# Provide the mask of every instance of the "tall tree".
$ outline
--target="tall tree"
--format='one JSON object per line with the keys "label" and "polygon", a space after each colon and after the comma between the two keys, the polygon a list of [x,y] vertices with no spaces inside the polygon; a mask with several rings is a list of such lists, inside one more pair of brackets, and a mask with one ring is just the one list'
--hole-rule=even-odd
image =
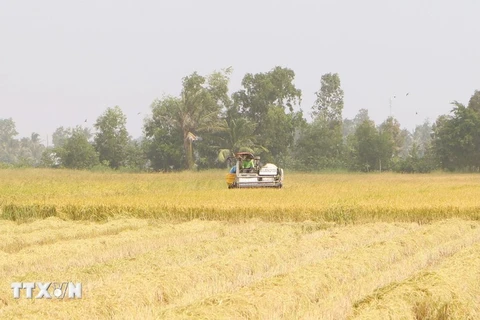
{"label": "tall tree", "polygon": [[276,160],[281,162],[285,157],[293,143],[295,130],[303,123],[303,115],[301,111],[294,111],[296,105],[299,105],[301,98],[301,90],[297,89],[293,83],[295,76],[294,70],[277,66],[269,72],[254,74],[247,73],[242,80],[242,89],[233,94],[234,105],[248,120],[255,124],[255,130],[250,134],[256,137],[258,143],[264,147],[262,155],[266,161]]}
{"label": "tall tree", "polygon": [[0,162],[12,163],[16,162],[17,157],[16,156],[16,151],[18,143],[14,138],[18,133],[16,129],[15,123],[12,118],[7,119],[0,119]]}
{"label": "tall tree", "polygon": [[63,146],[68,138],[70,137],[72,133],[72,129],[70,128],[65,128],[62,126],[56,129],[52,136],[52,142],[55,148],[56,147],[63,147]]}
{"label": "tall tree", "polygon": [[61,160],[61,164],[67,168],[78,169],[88,169],[99,163],[99,159],[94,147],[89,141],[84,131],[81,127],[76,127],[78,128],[73,129],[70,137],[68,138],[63,147],[58,149],[58,153],[56,154]]}
{"label": "tall tree", "polygon": [[343,137],[344,143],[347,143],[348,137],[354,134],[357,127],[364,122],[370,120],[367,109],[360,109],[356,116],[352,119],[349,119],[345,118],[342,125]]}
{"label": "tall tree", "polygon": [[378,149],[378,133],[373,122],[374,121],[365,121],[356,128],[355,134],[355,151],[357,163],[358,168],[367,171],[369,171],[375,168],[379,162],[378,159],[379,150]]}
{"label": "tall tree", "polygon": [[225,117],[226,127],[226,131],[220,133],[220,142],[221,148],[218,155],[218,159],[222,164],[229,156],[233,156],[236,152],[245,151],[256,152],[257,144],[256,137],[252,134],[255,130],[256,124],[239,114],[236,108],[232,107],[227,110]]}
{"label": "tall tree", "polygon": [[468,108],[473,110],[478,113],[480,113],[480,92],[479,90],[475,90],[474,94],[471,97],[468,104]]}
{"label": "tall tree", "polygon": [[317,166],[311,169],[337,168],[344,166],[343,155],[344,148],[343,144],[344,134],[342,127],[343,123],[342,119],[343,101],[343,91],[340,86],[340,79],[337,73],[333,74],[329,73],[321,76],[321,89],[316,93],[317,99],[312,107],[314,119],[313,124],[308,126],[301,134],[297,144],[297,158],[307,160],[306,168],[312,165]]}
{"label": "tall tree", "polygon": [[129,141],[126,147],[126,153],[125,166],[130,169],[133,169],[139,171],[146,169],[147,159],[143,147],[143,142],[139,139],[133,140],[133,139]]}
{"label": "tall tree", "polygon": [[32,133],[30,137],[23,137],[19,142],[19,147],[17,151],[17,160],[21,165],[28,166],[36,166],[40,164],[42,156],[43,150],[44,152],[45,146],[41,142],[39,137],[41,136],[37,133]]}
{"label": "tall tree", "polygon": [[340,78],[337,73],[328,73],[321,76],[321,86],[320,91],[316,92],[316,100],[312,108],[314,118],[318,118],[326,122],[331,123],[333,127],[336,126],[341,125],[342,119],[342,113],[344,105],[343,99],[345,94],[341,88]]}
{"label": "tall tree", "polygon": [[366,120],[357,126],[354,136],[348,139],[349,161],[351,168],[357,170],[371,171],[372,170],[384,170],[386,165],[391,158],[393,148],[392,141],[389,136],[388,132],[380,132],[377,128],[372,120]]}
{"label": "tall tree", "polygon": [[420,145],[418,141],[415,141],[415,139],[413,135],[408,129],[404,128],[405,129],[402,129],[399,135],[399,139],[401,140],[401,147],[399,151],[399,157],[401,158],[405,158],[411,155],[413,151],[412,150],[412,149],[415,144],[416,152],[417,156],[421,157],[424,154],[420,152]]}
{"label": "tall tree", "polygon": [[393,146],[390,152],[390,158],[394,157],[398,157],[403,146],[404,140],[401,129],[400,124],[397,119],[390,116],[379,126],[379,132],[385,135],[385,138],[389,140],[389,145]]}
{"label": "tall tree", "polygon": [[418,149],[417,152],[418,157],[421,158],[426,154],[427,150],[431,147],[432,143],[432,124],[427,120],[421,125],[417,125],[413,133],[413,141],[416,145]]}
{"label": "tall tree", "polygon": [[183,166],[182,161],[184,158],[183,151],[183,133],[181,128],[172,120],[172,116],[177,112],[178,106],[180,99],[173,97],[164,97],[163,99],[154,101],[152,105],[152,117],[146,119],[144,125],[144,130],[145,138],[143,142],[144,149],[147,157],[153,170],[158,171],[160,170],[167,171],[171,168],[179,169]]}
{"label": "tall tree", "polygon": [[480,114],[473,108],[466,107],[455,100],[452,104],[455,106],[452,111],[453,115],[442,116],[437,119],[434,129],[434,141],[433,141],[435,153],[442,167],[449,170],[471,170],[478,171],[480,168]]}
{"label": "tall tree", "polygon": [[368,111],[368,110],[363,108],[361,109],[360,109],[356,116],[355,116],[353,120],[355,128],[357,127],[366,121],[370,121],[371,120],[369,116]]}
{"label": "tall tree", "polygon": [[318,120],[308,124],[301,130],[300,136],[296,142],[295,147],[295,156],[297,169],[304,170],[319,170],[337,168],[341,168],[345,166],[345,159],[341,159],[338,153],[341,148],[342,147],[332,142],[338,140],[335,132],[325,125],[323,121]]}
{"label": "tall tree", "polygon": [[[297,89],[293,83],[295,76],[294,70],[277,66],[269,72],[255,74],[247,73],[242,80],[243,88],[233,94],[234,104],[239,107],[241,112],[247,116],[251,120],[257,124],[263,122],[267,116],[269,110],[271,106],[278,106],[293,112],[295,104],[298,104],[301,100],[301,90]],[[257,129],[257,133],[261,131],[261,125]]]}
{"label": "tall tree", "polygon": [[107,162],[111,168],[117,169],[121,166],[123,166],[126,160],[128,143],[130,139],[126,127],[126,117],[118,105],[113,108],[108,108],[97,120],[94,126],[97,130],[94,139],[95,148],[99,155],[99,159],[102,163]]}
{"label": "tall tree", "polygon": [[155,100],[152,106],[152,119],[147,120],[145,129],[147,137],[151,142],[155,134],[157,128],[165,128],[171,133],[180,132],[183,143],[183,150],[186,161],[186,167],[190,169],[194,168],[194,161],[193,142],[198,140],[199,136],[225,129],[224,123],[220,118],[220,111],[229,105],[228,89],[229,77],[232,69],[227,69],[220,72],[215,72],[206,77],[202,76],[195,72],[183,79],[183,86],[180,98],[171,97],[167,97],[162,100]]}

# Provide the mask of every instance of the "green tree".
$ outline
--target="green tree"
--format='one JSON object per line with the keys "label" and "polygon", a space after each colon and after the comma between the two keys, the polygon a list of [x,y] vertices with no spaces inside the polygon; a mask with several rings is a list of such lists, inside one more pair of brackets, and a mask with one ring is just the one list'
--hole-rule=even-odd
{"label": "green tree", "polygon": [[480,92],[479,90],[475,90],[474,94],[471,97],[468,104],[468,108],[478,113],[480,113]]}
{"label": "green tree", "polygon": [[343,99],[345,94],[341,88],[340,78],[337,73],[328,73],[321,76],[321,86],[320,91],[316,92],[316,100],[312,108],[313,112],[312,113],[315,119],[319,119],[331,124],[331,128],[341,127],[342,119],[342,113],[344,105]]}
{"label": "green tree", "polygon": [[97,130],[94,139],[94,146],[99,155],[100,162],[104,163],[106,162],[111,168],[116,169],[125,164],[127,153],[127,146],[130,139],[126,127],[126,117],[118,105],[113,108],[108,108],[97,120],[94,126]]}
{"label": "green tree", "polygon": [[219,133],[219,140],[220,148],[217,159],[220,163],[224,163],[228,156],[233,156],[236,152],[243,151],[256,152],[257,145],[256,138],[253,134],[254,130],[255,132],[256,124],[241,115],[236,108],[232,107],[226,111],[226,113],[224,117],[226,125],[226,130]]}
{"label": "green tree", "polygon": [[432,124],[427,120],[421,125],[417,125],[414,130],[412,138],[414,143],[418,146],[418,157],[420,158],[424,157],[428,150],[432,145],[432,129],[433,131]]}
{"label": "green tree", "polygon": [[379,141],[377,146],[379,154],[378,155],[378,167],[379,171],[391,169],[394,163],[398,162],[405,146],[406,141],[409,137],[409,132],[401,129],[398,120],[390,116],[378,127]]}
{"label": "green tree", "polygon": [[340,147],[332,142],[336,141],[341,144],[342,142],[338,142],[337,139],[336,132],[332,130],[321,120],[317,120],[312,123],[305,125],[295,145],[295,156],[297,169],[304,170],[320,170],[324,169],[341,168],[345,166],[345,159],[341,160],[338,153]]}
{"label": "green tree", "polygon": [[356,116],[355,116],[353,120],[354,124],[355,129],[356,128],[360,125],[366,121],[370,121],[370,118],[367,109],[360,109]]}
{"label": "green tree", "polygon": [[379,156],[379,150],[378,146],[379,138],[375,125],[372,121],[365,121],[357,127],[355,132],[354,153],[355,151],[356,166],[357,168],[365,171],[369,171],[375,169],[379,163],[378,154]]}
{"label": "green tree", "polygon": [[[193,169],[195,164],[193,148],[193,143],[204,134],[213,133],[221,130],[225,130],[225,125],[220,116],[221,110],[227,108],[230,100],[228,96],[228,89],[229,75],[232,69],[227,69],[220,72],[215,72],[205,78],[195,72],[183,79],[183,86],[180,98],[172,97],[167,97],[161,100],[154,101],[152,108],[152,119],[147,120],[145,128],[147,140],[149,139],[149,148],[151,152],[156,149],[160,152],[173,146],[176,139],[168,139],[167,145],[164,140],[161,142],[157,139],[152,139],[157,132],[164,131],[169,134],[181,134],[183,146],[183,151],[187,168]],[[163,143],[162,147],[155,145],[151,145],[156,141]],[[174,153],[171,149],[168,154],[172,155]]]}
{"label": "green tree", "polygon": [[454,107],[452,111],[453,115],[441,116],[438,118],[434,127],[434,136],[433,145],[436,156],[439,161],[442,168],[450,170],[459,170],[478,171],[480,168],[480,113],[473,107],[466,107],[455,100],[453,103]]}
{"label": "green tree", "polygon": [[342,128],[343,134],[343,139],[347,162],[349,161],[348,157],[352,152],[352,143],[354,140],[354,136],[355,132],[359,125],[366,121],[370,121],[367,109],[360,109],[356,116],[352,119],[344,119]]}
{"label": "green tree", "polygon": [[126,149],[126,156],[124,165],[128,168],[140,171],[146,169],[147,165],[147,159],[143,148],[142,141],[138,140],[130,140],[127,145],[125,151]]}
{"label": "green tree", "polygon": [[180,99],[173,97],[164,97],[163,99],[154,101],[152,105],[152,117],[145,120],[144,129],[145,138],[143,142],[143,147],[152,168],[156,171],[162,170],[167,171],[171,168],[179,169],[183,167],[182,162],[184,158],[183,151],[183,132],[171,118],[177,111]]}
{"label": "green tree", "polygon": [[[241,112],[251,120],[256,123],[262,123],[265,119],[271,106],[278,106],[293,112],[294,105],[301,101],[301,90],[297,89],[293,83],[295,76],[294,70],[277,66],[269,72],[254,74],[247,73],[242,80],[242,89],[233,94],[233,98],[235,105],[239,107]],[[262,127],[257,127],[258,133]]]}
{"label": "green tree", "polygon": [[67,140],[62,148],[57,149],[56,155],[61,159],[61,164],[67,168],[78,169],[88,169],[99,163],[99,159],[94,147],[89,141],[84,131],[81,127],[78,127],[74,129],[73,128],[71,136]]}
{"label": "green tree", "polygon": [[17,159],[16,151],[18,148],[18,142],[14,138],[18,133],[16,129],[15,123],[12,118],[7,119],[0,119],[0,162],[11,163],[15,163]]}
{"label": "green tree", "polygon": [[251,134],[256,137],[257,142],[264,147],[261,152],[262,157],[267,161],[275,160],[281,162],[286,157],[289,150],[293,144],[295,131],[303,122],[303,115],[301,111],[294,111],[294,107],[300,103],[301,99],[301,91],[295,87],[294,82],[295,73],[290,69],[277,66],[269,72],[263,73],[259,73],[254,75],[249,73],[245,75],[242,81],[242,89],[233,94],[234,105],[245,118],[255,125],[255,129]]}
{"label": "green tree", "polygon": [[398,157],[403,146],[404,140],[402,135],[402,131],[398,120],[390,116],[379,126],[379,131],[382,132],[389,141],[389,145],[391,145],[391,151],[390,157]]}
{"label": "green tree", "polygon": [[316,100],[312,108],[312,114],[314,118],[314,123],[305,130],[301,135],[297,143],[297,157],[302,163],[302,158],[307,161],[306,166],[315,165],[313,169],[336,168],[342,167],[344,164],[342,160],[343,156],[343,137],[344,133],[342,127],[343,123],[342,119],[343,103],[343,91],[340,86],[340,79],[338,74],[327,73],[321,76],[321,88],[316,94]]}
{"label": "green tree", "polygon": [[389,132],[387,131],[382,132],[377,129],[374,122],[370,120],[366,120],[357,127],[354,135],[351,140],[350,156],[352,160],[351,161],[352,169],[367,171],[378,170],[384,170],[386,165],[391,159],[393,147],[391,138]]}
{"label": "green tree", "polygon": [[56,129],[52,136],[52,142],[55,148],[56,147],[63,147],[63,146],[68,138],[70,137],[72,133],[72,129],[70,128],[65,128],[62,126]]}
{"label": "green tree", "polygon": [[38,166],[40,163],[42,158],[42,154],[46,147],[42,144],[39,137],[41,136],[37,133],[32,133],[30,137],[23,137],[19,142],[17,153],[17,164],[23,166]]}

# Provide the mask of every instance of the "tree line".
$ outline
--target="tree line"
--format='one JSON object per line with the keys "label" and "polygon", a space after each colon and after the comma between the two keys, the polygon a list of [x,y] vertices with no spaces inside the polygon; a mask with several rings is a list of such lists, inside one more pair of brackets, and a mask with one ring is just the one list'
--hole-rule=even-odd
{"label": "tree line", "polygon": [[313,121],[307,121],[300,107],[302,92],[294,84],[295,74],[293,70],[277,66],[269,71],[255,74],[248,73],[243,77],[240,90],[229,95],[230,68],[203,76],[195,72],[183,78],[181,93],[177,96],[168,95],[153,101],[150,114],[144,121],[142,138],[132,139],[126,128],[126,117],[119,106],[108,108],[94,123],[93,129],[81,126],[70,128],[58,127],[52,135],[53,146],[44,146],[37,133],[16,140],[17,133],[13,119],[0,119],[0,163],[6,166],[62,167],[76,169],[109,168],[117,170],[162,171],[193,169],[226,168],[226,158],[240,151],[249,151],[259,155],[264,163],[273,162],[287,169],[306,171],[336,170],[371,171],[427,172],[438,169],[454,171],[480,171],[480,91],[475,91],[466,106],[456,101],[452,102],[452,113],[440,116],[434,123],[424,122],[411,132],[402,128],[397,119],[389,117],[378,125],[371,120],[367,109],[361,109],[353,119],[343,118],[344,94],[338,73],[330,73],[322,75],[314,104],[309,111]]}

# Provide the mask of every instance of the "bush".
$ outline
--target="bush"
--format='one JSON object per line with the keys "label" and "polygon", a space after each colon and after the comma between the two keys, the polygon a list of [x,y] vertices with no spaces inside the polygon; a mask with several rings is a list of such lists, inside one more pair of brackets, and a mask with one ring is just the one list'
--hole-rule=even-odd
{"label": "bush", "polygon": [[426,157],[420,158],[408,157],[404,159],[399,159],[394,162],[392,167],[393,171],[397,172],[406,173],[429,173],[436,169],[436,167],[432,159]]}

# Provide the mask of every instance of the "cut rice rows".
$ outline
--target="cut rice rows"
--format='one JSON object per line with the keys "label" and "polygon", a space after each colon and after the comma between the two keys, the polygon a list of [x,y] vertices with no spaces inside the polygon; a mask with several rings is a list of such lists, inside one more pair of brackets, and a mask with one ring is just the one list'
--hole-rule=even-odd
{"label": "cut rice rows", "polygon": [[[426,307],[425,299],[433,299],[431,295],[420,300],[424,307],[404,293],[417,290],[416,283],[428,288],[432,272],[448,282],[456,267],[461,271],[459,276],[474,282],[461,287],[452,287],[468,297],[478,294],[475,277],[468,273],[469,264],[478,265],[479,222],[451,219],[427,224],[382,222],[340,226],[325,222],[286,222],[282,223],[251,220],[242,223],[194,220],[182,223],[168,223],[145,219],[114,219],[102,224],[84,221],[64,221],[53,217],[24,224],[3,221],[0,229],[0,318],[84,318],[87,314],[90,318],[247,319],[339,319],[358,316],[367,319],[376,309],[395,310],[397,301],[409,312],[437,312]],[[83,298],[76,300],[47,300],[13,299],[10,282],[74,281],[83,283]],[[457,306],[458,312],[463,312],[472,300],[464,299],[460,305],[455,294],[442,294],[439,287],[439,301]]]}

